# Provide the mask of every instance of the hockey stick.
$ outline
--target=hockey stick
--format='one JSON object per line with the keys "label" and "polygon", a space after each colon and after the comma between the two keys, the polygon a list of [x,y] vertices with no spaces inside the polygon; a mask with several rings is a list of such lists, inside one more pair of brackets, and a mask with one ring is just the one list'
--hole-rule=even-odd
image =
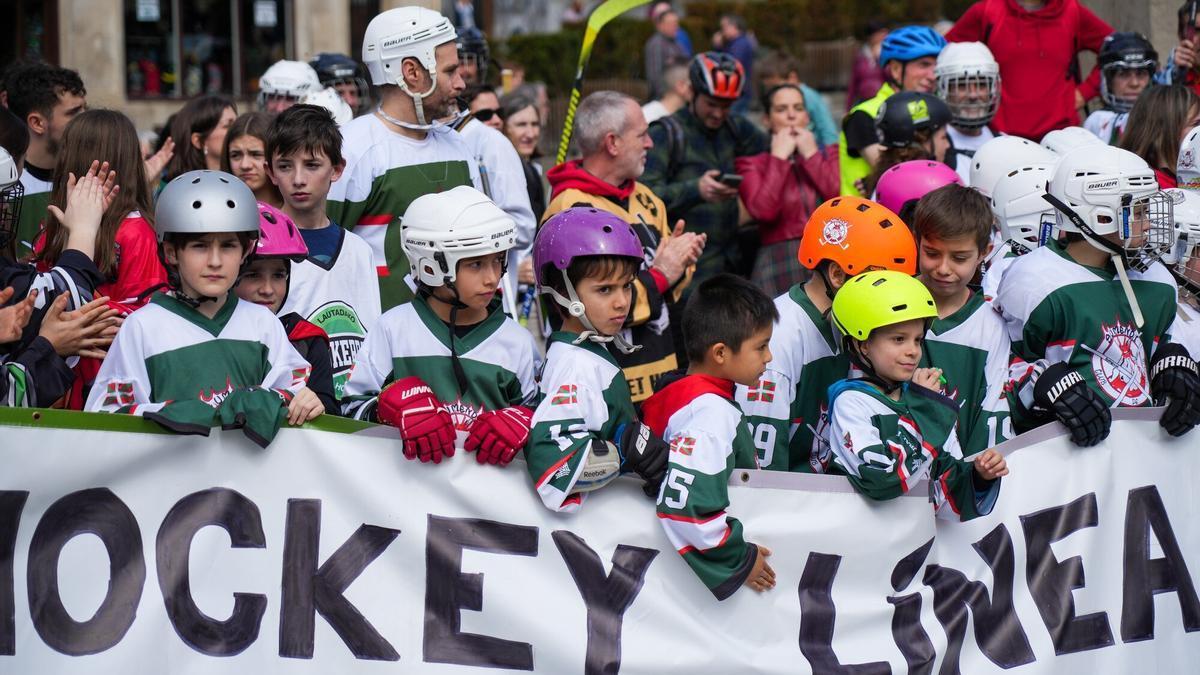
{"label": "hockey stick", "polygon": [[588,18],[579,56],[576,73],[570,97],[555,163],[561,164],[565,161],[573,128],[574,117],[581,95],[585,69],[596,39],[601,29],[613,19],[631,9],[647,4],[650,0],[608,0],[596,8]]}

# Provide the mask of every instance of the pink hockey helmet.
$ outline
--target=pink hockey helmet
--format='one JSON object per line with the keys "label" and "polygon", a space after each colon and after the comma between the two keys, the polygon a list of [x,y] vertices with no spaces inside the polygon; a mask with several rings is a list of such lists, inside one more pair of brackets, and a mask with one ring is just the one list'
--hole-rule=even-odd
{"label": "pink hockey helmet", "polygon": [[308,255],[308,250],[304,240],[293,220],[282,211],[270,205],[258,201],[259,221],[260,232],[254,256],[260,258],[286,258],[296,262],[304,260]]}
{"label": "pink hockey helmet", "polygon": [[893,166],[883,173],[876,186],[876,202],[899,214],[908,202],[918,200],[929,192],[949,184],[962,185],[962,181],[955,170],[942,163],[929,160],[914,160],[901,163]]}

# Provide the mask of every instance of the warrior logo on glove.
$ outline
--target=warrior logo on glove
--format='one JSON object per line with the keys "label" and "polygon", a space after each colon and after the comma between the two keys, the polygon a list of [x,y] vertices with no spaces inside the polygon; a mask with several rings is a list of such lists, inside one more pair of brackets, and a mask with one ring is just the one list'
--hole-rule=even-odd
{"label": "warrior logo on glove", "polygon": [[1092,366],[1096,382],[1105,394],[1122,406],[1134,407],[1143,405],[1149,400],[1148,381],[1146,367],[1147,360],[1138,329],[1133,326],[1118,321],[1115,325],[1102,325],[1102,339],[1099,346],[1092,355]]}

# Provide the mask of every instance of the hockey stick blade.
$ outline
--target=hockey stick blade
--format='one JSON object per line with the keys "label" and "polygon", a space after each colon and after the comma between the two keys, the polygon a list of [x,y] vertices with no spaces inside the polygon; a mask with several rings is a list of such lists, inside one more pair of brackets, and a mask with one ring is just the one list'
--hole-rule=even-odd
{"label": "hockey stick blade", "polygon": [[573,84],[555,163],[560,164],[565,161],[573,128],[574,117],[580,99],[585,69],[597,36],[603,27],[613,19],[634,8],[647,4],[651,0],[607,0],[595,9],[588,18],[578,61],[575,79]]}

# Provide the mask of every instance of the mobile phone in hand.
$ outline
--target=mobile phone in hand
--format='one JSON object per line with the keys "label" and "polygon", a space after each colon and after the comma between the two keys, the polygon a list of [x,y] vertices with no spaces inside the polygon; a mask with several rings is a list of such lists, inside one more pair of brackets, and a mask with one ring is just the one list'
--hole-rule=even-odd
{"label": "mobile phone in hand", "polygon": [[717,177],[717,181],[729,187],[736,188],[743,182],[743,175],[728,173],[724,173]]}

